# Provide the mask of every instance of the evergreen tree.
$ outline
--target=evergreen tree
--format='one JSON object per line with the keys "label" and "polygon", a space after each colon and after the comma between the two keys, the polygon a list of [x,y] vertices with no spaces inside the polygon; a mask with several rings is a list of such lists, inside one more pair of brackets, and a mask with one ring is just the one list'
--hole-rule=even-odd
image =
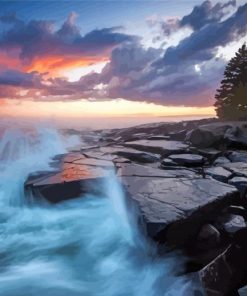
{"label": "evergreen tree", "polygon": [[226,67],[224,74],[224,78],[221,82],[221,85],[217,92],[215,96],[216,100],[215,106],[216,108],[216,112],[219,118],[225,120],[247,120],[247,48],[245,43],[238,51],[235,56],[231,59]]}

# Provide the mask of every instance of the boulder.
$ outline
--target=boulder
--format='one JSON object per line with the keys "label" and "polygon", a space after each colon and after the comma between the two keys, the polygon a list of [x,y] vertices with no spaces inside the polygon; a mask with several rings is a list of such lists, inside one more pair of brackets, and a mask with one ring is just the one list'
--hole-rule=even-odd
{"label": "boulder", "polygon": [[180,153],[185,152],[188,147],[188,145],[178,141],[158,140],[138,140],[140,141],[125,142],[125,146],[128,147],[134,148],[138,150],[154,153],[160,154],[163,156],[167,156],[171,154]]}
{"label": "boulder", "polygon": [[224,136],[225,141],[231,146],[233,147],[242,148],[247,148],[247,122],[245,122],[245,123],[234,126],[227,130]]}
{"label": "boulder", "polygon": [[246,223],[243,217],[239,215],[231,215],[229,220],[223,224],[223,228],[228,234],[232,234],[237,232],[237,231],[241,229],[246,228]]}
{"label": "boulder", "polygon": [[221,167],[213,167],[209,168],[206,168],[205,171],[206,175],[208,175],[217,180],[223,182],[227,182],[228,180],[232,175],[232,173],[228,170],[225,169]]}
{"label": "boulder", "polygon": [[219,144],[220,142],[224,137],[225,133],[227,129],[231,128],[231,125],[223,123],[214,123],[212,124],[204,125],[200,126],[193,130],[187,133],[186,138],[186,140],[192,144],[192,145],[197,147],[204,148],[212,147],[215,145]]}
{"label": "boulder", "polygon": [[225,251],[217,257],[200,271],[199,274],[204,291],[204,295],[209,296],[217,295],[221,296],[232,295],[238,295],[237,290],[242,286],[245,281],[245,285],[246,284],[247,258],[246,247],[247,249],[247,227],[238,231],[234,234],[233,241],[231,245],[227,247]]}
{"label": "boulder", "polygon": [[218,122],[209,124],[202,125],[188,132],[186,136],[186,140],[190,142],[194,146],[202,148],[206,148],[216,146],[222,146],[223,148],[227,146],[239,147],[243,147],[243,148],[247,147],[247,122]]}
{"label": "boulder", "polygon": [[199,249],[204,249],[208,250],[208,249],[216,247],[220,242],[221,236],[220,232],[211,224],[206,224],[202,226],[197,237],[197,247],[201,248]]}
{"label": "boulder", "polygon": [[170,159],[174,162],[180,165],[185,166],[189,166],[193,167],[194,166],[202,166],[204,163],[204,159],[201,155],[191,154],[177,154],[175,155],[170,155],[169,158]]}
{"label": "boulder", "polygon": [[186,129],[176,132],[172,132],[168,133],[168,135],[171,140],[182,141],[185,139],[187,132],[187,130]]}

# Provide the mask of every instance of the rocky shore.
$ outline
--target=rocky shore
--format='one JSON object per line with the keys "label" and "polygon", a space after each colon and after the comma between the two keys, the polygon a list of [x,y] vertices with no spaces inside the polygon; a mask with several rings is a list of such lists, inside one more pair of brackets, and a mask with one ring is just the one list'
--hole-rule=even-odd
{"label": "rocky shore", "polygon": [[79,135],[83,140],[85,144],[69,154],[57,156],[53,162],[54,172],[38,172],[29,177],[25,185],[26,191],[42,197],[53,203],[81,196],[84,192],[100,191],[104,179],[108,177],[114,172],[118,177],[126,194],[127,201],[132,203],[137,209],[139,213],[139,222],[141,230],[160,245],[160,250],[165,245],[172,249],[181,249],[188,258],[187,272],[197,272],[207,295],[243,295],[247,268],[246,261],[247,233],[246,229],[247,211],[246,195],[247,191],[247,122],[220,122],[215,119],[196,120],[176,123],[160,123],[143,125],[130,128],[82,132],[67,130],[66,133]]}

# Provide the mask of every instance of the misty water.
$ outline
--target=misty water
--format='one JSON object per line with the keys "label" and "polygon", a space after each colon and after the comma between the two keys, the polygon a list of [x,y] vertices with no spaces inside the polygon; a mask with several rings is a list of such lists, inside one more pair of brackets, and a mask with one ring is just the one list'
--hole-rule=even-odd
{"label": "misty water", "polygon": [[123,193],[117,179],[113,175],[106,182],[102,196],[85,195],[80,198],[55,205],[48,204],[35,197],[25,196],[24,183],[29,174],[36,171],[51,170],[49,164],[52,157],[58,154],[65,153],[73,139],[64,138],[55,130],[45,128],[33,129],[17,129],[5,128],[0,139],[0,289],[0,295],[7,296],[124,296],[195,295],[192,288],[192,282],[185,277],[178,277],[177,274],[182,268],[183,259],[170,253],[161,258],[157,253],[156,246],[141,235],[135,222],[136,218],[135,214],[126,208]]}

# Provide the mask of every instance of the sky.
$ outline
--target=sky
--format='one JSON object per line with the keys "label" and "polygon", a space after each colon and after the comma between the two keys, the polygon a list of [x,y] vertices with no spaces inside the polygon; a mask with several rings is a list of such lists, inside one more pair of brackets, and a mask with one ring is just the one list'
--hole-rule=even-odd
{"label": "sky", "polygon": [[50,1],[0,1],[0,115],[4,117],[51,118],[95,118],[182,116],[214,116],[215,112],[213,107],[215,91],[219,85],[227,62],[247,39],[247,1],[237,0],[222,1],[174,0],[144,1],[139,0],[125,1],[118,0],[84,1]]}

